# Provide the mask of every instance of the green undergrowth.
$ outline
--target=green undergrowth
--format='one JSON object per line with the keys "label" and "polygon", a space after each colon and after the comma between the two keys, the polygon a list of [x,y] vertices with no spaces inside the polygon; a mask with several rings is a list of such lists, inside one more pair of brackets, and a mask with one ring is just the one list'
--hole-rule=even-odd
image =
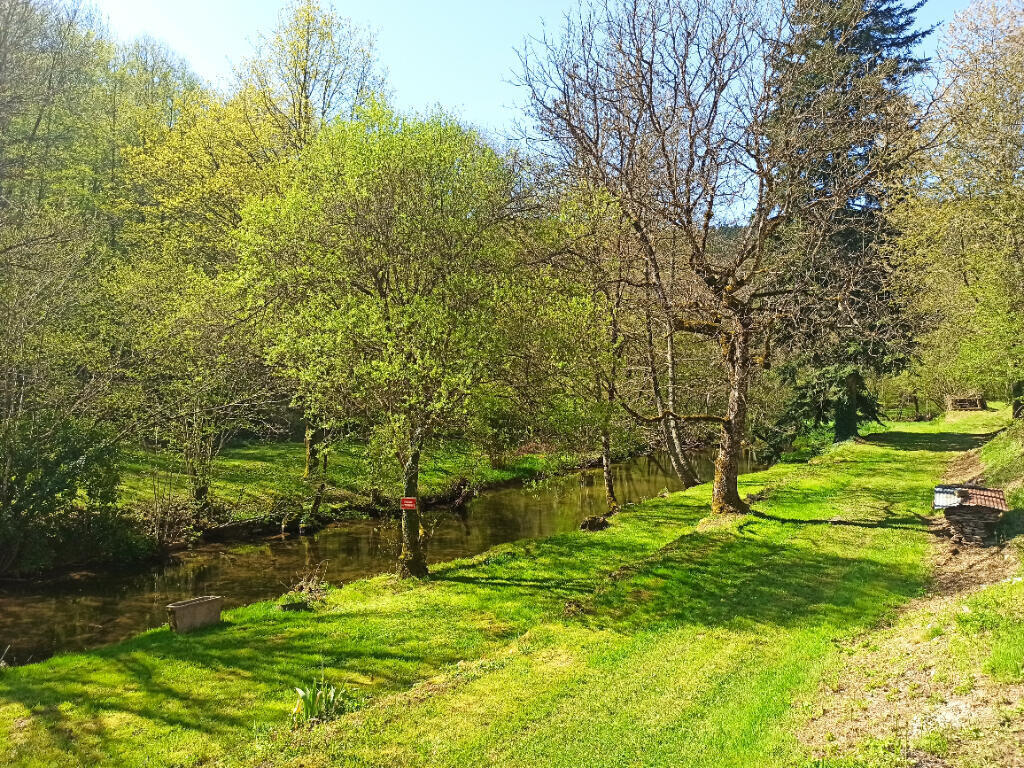
{"label": "green undergrowth", "polygon": [[[783,464],[742,478],[742,493],[764,493],[750,516],[711,520],[706,485],[625,508],[602,533],[577,532],[500,546],[480,556],[435,566],[431,580],[401,582],[389,576],[357,582],[330,593],[324,607],[309,613],[284,613],[265,603],[229,611],[223,625],[182,637],[160,628],[99,652],[67,655],[0,674],[0,753],[11,766],[362,766],[732,766],[805,764],[809,755],[794,736],[823,673],[840,663],[840,644],[872,627],[926,587],[930,489],[955,453],[977,447],[999,424],[1000,414],[969,414],[938,422],[896,425],[889,431],[834,447],[806,464]],[[364,695],[365,706],[330,723],[297,732],[288,727],[295,687],[318,678]]]}

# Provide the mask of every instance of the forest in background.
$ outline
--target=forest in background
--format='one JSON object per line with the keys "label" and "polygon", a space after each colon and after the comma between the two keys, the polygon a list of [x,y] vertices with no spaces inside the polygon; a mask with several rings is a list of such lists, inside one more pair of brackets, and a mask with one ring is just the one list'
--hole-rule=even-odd
{"label": "forest in background", "polygon": [[[453,443],[472,446],[498,467],[529,453],[571,452],[603,458],[645,446],[667,451],[680,480],[694,482],[686,453],[703,444],[718,450],[712,505],[719,514],[746,510],[737,490],[738,458],[745,449],[776,457],[803,443],[846,439],[893,407],[928,418],[952,395],[974,392],[1024,406],[1024,7],[1019,1],[978,0],[943,32],[934,61],[920,58],[914,6],[894,0],[802,0],[791,7],[747,0],[650,0],[581,7],[553,37],[526,41],[521,52],[527,131],[515,140],[485,137],[450,113],[402,114],[390,106],[386,71],[369,32],[314,0],[290,3],[224,92],[210,88],[159,43],[113,41],[86,6],[39,0],[0,1],[0,574],[21,574],[86,562],[130,563],[179,543],[228,514],[215,488],[219,454],[237,443],[305,443],[299,503],[319,506],[331,457],[354,443],[363,452],[358,486],[372,496],[419,496],[422,457]],[[402,572],[426,575],[417,510],[402,515]],[[125,500],[125,478],[140,455],[158,459],[147,493]],[[618,503],[607,472],[609,509]]]}

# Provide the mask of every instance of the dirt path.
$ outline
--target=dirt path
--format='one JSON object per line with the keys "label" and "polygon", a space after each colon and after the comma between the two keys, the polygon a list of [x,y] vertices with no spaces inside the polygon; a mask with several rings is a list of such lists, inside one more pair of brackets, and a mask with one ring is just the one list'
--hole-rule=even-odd
{"label": "dirt path", "polygon": [[[843,648],[849,660],[822,684],[816,712],[801,737],[821,760],[853,757],[859,767],[912,766],[919,768],[1024,768],[1024,681],[995,674],[992,660],[998,640],[1008,631],[1024,626],[1024,615],[1019,611],[1023,594],[1020,537],[989,548],[959,547],[952,543],[942,517],[933,520],[932,575],[927,595],[910,602],[892,625],[860,637]],[[962,454],[951,463],[945,479],[954,483],[983,481],[984,469],[976,449]]]}

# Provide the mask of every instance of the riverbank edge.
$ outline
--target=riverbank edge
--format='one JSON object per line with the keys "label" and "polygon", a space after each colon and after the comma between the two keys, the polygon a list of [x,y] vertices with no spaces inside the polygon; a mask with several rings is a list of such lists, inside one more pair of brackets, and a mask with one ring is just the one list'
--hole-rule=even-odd
{"label": "riverbank edge", "polygon": [[[355,520],[392,518],[400,514],[398,499],[380,499],[376,501],[337,487],[329,487],[319,514],[314,518],[302,515],[273,516],[269,514],[237,520],[202,528],[195,537],[129,560],[111,556],[86,562],[74,563],[37,572],[17,575],[0,575],[0,590],[5,585],[53,585],[72,579],[95,578],[135,574],[157,565],[175,563],[183,554],[202,544],[219,544],[229,547],[263,541],[269,538],[313,535],[329,526]],[[468,490],[468,499],[480,492],[515,487],[546,478],[565,477],[600,468],[603,460],[598,456],[581,457],[552,472],[542,469],[520,468],[518,476],[501,480],[481,482],[467,487],[468,478],[462,477],[443,491],[421,497],[421,509],[431,509],[456,503],[463,490]],[[653,449],[646,447],[638,450],[616,454],[612,460],[617,463],[653,453]],[[283,500],[284,504],[304,505],[306,498],[297,495]]]}

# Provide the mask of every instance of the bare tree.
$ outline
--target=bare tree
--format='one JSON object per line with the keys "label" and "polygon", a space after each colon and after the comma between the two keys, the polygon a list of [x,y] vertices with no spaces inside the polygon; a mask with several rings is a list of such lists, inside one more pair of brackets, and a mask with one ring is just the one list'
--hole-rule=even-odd
{"label": "bare tree", "polygon": [[[884,88],[883,73],[852,79],[835,45],[822,47],[805,66],[793,66],[788,54],[802,45],[810,28],[795,22],[785,5],[754,0],[610,0],[568,16],[561,38],[534,40],[522,54],[522,85],[527,89],[540,150],[571,174],[599,187],[616,200],[646,258],[641,284],[650,306],[652,333],[664,333],[671,349],[679,334],[703,338],[717,346],[725,376],[723,413],[679,413],[657,394],[657,413],[643,418],[668,424],[670,441],[672,425],[697,421],[718,424],[719,438],[712,505],[715,512],[746,512],[737,487],[738,466],[746,431],[748,389],[754,366],[770,360],[768,343],[785,299],[802,290],[791,264],[817,251],[834,212],[872,175],[882,172],[909,150],[901,132],[914,130],[911,100],[896,98]],[[865,132],[876,138],[871,163],[851,163],[837,185],[814,187],[814,169],[828,159],[847,157],[851,146],[863,146]],[[822,1],[814,18],[820,22],[847,11]],[[877,117],[871,120],[854,119],[844,105]],[[820,0],[801,2],[801,19],[810,5]],[[813,64],[813,87],[805,77]]]}

